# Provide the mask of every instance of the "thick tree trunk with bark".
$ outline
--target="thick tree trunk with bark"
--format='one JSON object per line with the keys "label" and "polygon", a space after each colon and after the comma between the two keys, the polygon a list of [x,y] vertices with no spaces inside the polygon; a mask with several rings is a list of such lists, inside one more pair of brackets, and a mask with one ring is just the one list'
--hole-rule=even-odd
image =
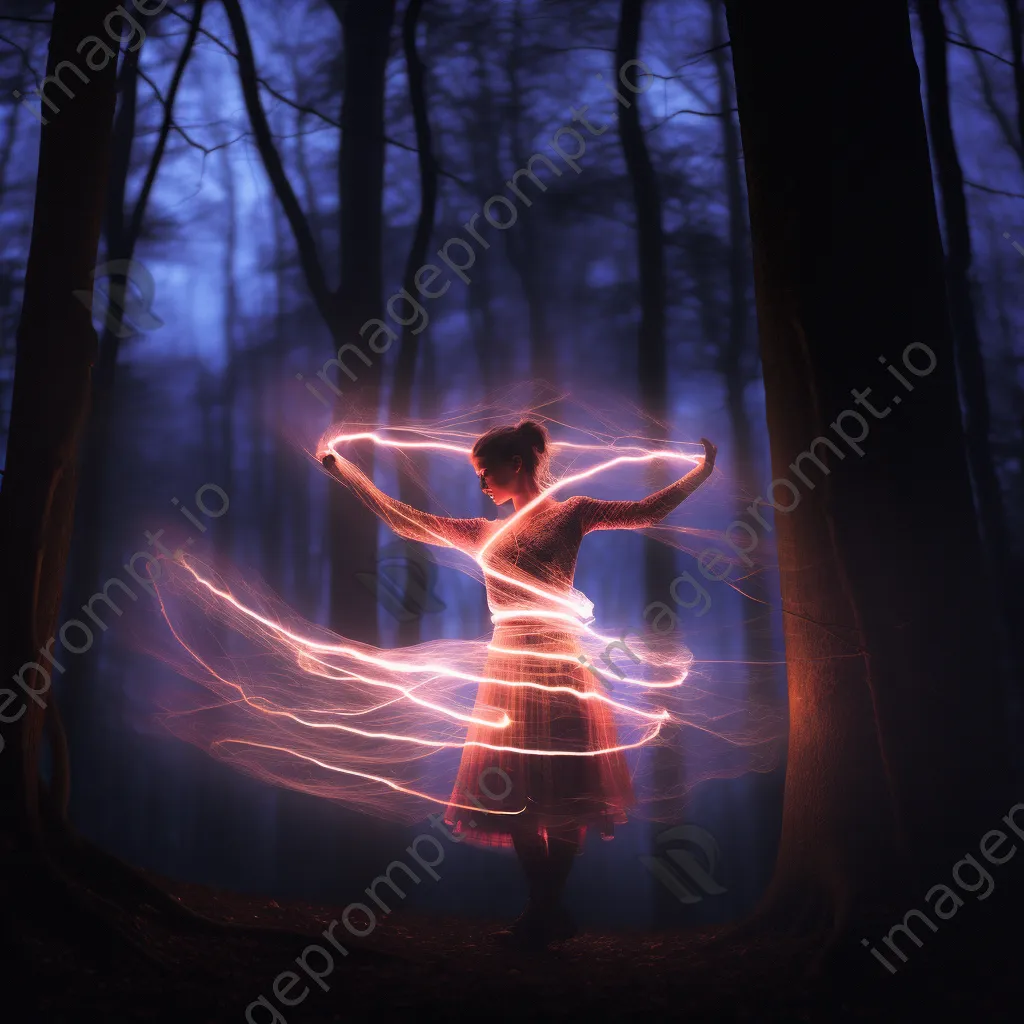
{"label": "thick tree trunk with bark", "polygon": [[[735,473],[748,496],[736,511],[741,514],[750,498],[760,493],[763,485],[757,479],[753,424],[747,408],[746,391],[752,380],[750,344],[749,289],[750,265],[747,241],[748,227],[742,177],[742,157],[739,132],[732,110],[735,102],[733,77],[727,46],[724,3],[720,0],[708,0],[711,9],[713,58],[719,89],[719,106],[725,189],[728,207],[728,274],[729,314],[727,335],[720,347],[719,367],[725,384],[727,409],[735,447]],[[758,575],[744,581],[742,589],[758,601],[744,608],[745,649],[748,661],[753,665],[768,660],[772,651],[770,610],[763,581]]]}
{"label": "thick tree trunk with bark", "polygon": [[[725,189],[728,206],[728,274],[729,314],[727,335],[720,345],[719,366],[725,386],[727,411],[733,435],[735,465],[733,471],[743,490],[734,513],[739,519],[752,498],[762,492],[764,484],[758,479],[753,426],[745,394],[756,372],[749,312],[750,265],[746,198],[743,187],[742,156],[739,129],[734,115],[735,89],[728,45],[724,0],[709,0],[711,23],[711,46],[717,84]],[[764,574],[752,572],[738,588],[748,599],[741,606],[744,657],[747,664],[747,694],[754,700],[772,700],[782,682],[774,646],[771,599]],[[744,895],[753,902],[763,891],[771,876],[779,838],[785,769],[784,762],[769,774],[752,776],[747,786],[749,837],[746,857],[752,867]]]}
{"label": "thick tree trunk with bark", "polygon": [[[116,61],[100,70],[93,72],[62,109],[42,128],[32,233],[21,318],[18,333],[9,439],[0,496],[0,544],[3,586],[0,590],[0,654],[4,680],[20,679],[37,694],[29,697],[19,688],[5,709],[4,750],[0,762],[0,799],[4,808],[3,831],[42,836],[40,758],[44,726],[54,709],[49,673],[56,671],[38,652],[56,632],[74,514],[78,450],[89,406],[90,374],[99,346],[89,310],[74,295],[75,290],[91,293],[106,195],[116,88]],[[111,0],[57,0],[46,73],[51,74],[61,61],[80,62],[76,46],[85,36],[101,34],[103,17],[116,6]]]}
{"label": "thick tree trunk with bark", "polygon": [[[645,90],[635,63],[625,69],[624,76],[631,88],[622,87],[627,103],[618,105],[618,127],[636,210],[640,303],[640,320],[637,349],[637,376],[645,411],[663,427],[668,412],[667,381],[665,237],[663,228],[661,190],[649,153],[640,116],[639,98],[634,93]],[[622,0],[615,56],[615,74],[637,59],[644,0]],[[659,600],[668,590],[673,574],[663,546],[649,541],[646,546],[645,567],[648,588]]]}
{"label": "thick tree trunk with bark", "polygon": [[[856,918],[906,909],[992,827],[1013,803],[1007,784],[1007,748],[993,647],[992,608],[972,499],[960,416],[940,240],[907,6],[887,0],[837,8],[826,47],[818,23],[796,8],[733,0],[728,6],[752,226],[756,294],[774,477],[792,482],[773,489],[790,687],[791,726],[780,858],[764,912],[841,932]],[[829,438],[815,449],[825,470],[804,457],[799,477],[791,466],[819,438]],[[856,404],[854,390],[879,413]],[[905,377],[912,392],[881,364]]]}
{"label": "thick tree trunk with bark", "polygon": [[[48,672],[56,670],[40,649],[66,663],[67,656],[48,642],[56,630],[74,515],[78,454],[89,406],[91,371],[98,357],[98,341],[88,309],[73,293],[91,292],[107,191],[116,87],[116,61],[90,70],[89,78],[42,129],[32,232],[17,345],[10,433],[0,497],[0,656],[5,678],[17,681],[0,692],[3,743],[0,765],[0,946],[21,958],[25,952],[17,937],[19,920],[54,928],[97,963],[124,956],[126,947],[147,961],[161,961],[137,939],[138,915],[145,913],[201,931],[225,934],[233,931],[192,913],[136,871],[78,837],[62,816],[68,780],[67,751]],[[77,46],[86,36],[102,37],[104,18],[115,8],[114,0],[56,0],[46,74],[64,62],[82,62]],[[51,743],[51,782],[47,787],[39,770],[45,732]],[[122,911],[136,916],[124,927]]]}
{"label": "thick tree trunk with bark", "polygon": [[[79,448],[89,407],[91,369],[97,359],[98,341],[89,310],[73,293],[91,292],[102,224],[116,93],[116,62],[95,70],[42,129],[32,232],[17,346],[9,441],[0,498],[0,652],[4,678],[17,681],[1,694],[4,719],[0,765],[0,861],[0,942],[24,955],[15,937],[21,916],[53,921],[92,956],[111,950],[113,937],[135,944],[100,915],[91,895],[117,874],[121,895],[137,896],[146,883],[130,872],[121,873],[112,858],[76,840],[64,822],[69,776],[66,742],[50,684],[53,667],[40,649],[66,659],[49,641],[56,629],[74,518]],[[113,0],[56,0],[46,73],[80,57],[76,47],[85,36],[99,36]],[[45,785],[39,771],[45,733],[51,742],[51,784]],[[93,875],[89,887],[78,886],[69,871]],[[161,901],[150,885],[146,898],[155,905]]]}

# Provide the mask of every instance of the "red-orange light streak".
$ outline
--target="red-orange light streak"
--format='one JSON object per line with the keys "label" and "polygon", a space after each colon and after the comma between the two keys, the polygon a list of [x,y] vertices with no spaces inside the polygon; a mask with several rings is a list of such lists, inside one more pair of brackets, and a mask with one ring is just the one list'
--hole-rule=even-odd
{"label": "red-orange light streak", "polygon": [[[265,780],[344,801],[374,813],[389,815],[374,786],[411,799],[476,810],[403,775],[427,770],[422,759],[468,748],[533,757],[597,757],[636,751],[659,740],[667,724],[686,726],[735,750],[757,742],[758,722],[735,727],[743,706],[688,682],[694,662],[690,652],[674,641],[652,635],[628,675],[615,668],[615,685],[625,693],[660,694],[654,707],[641,707],[612,697],[580,670],[589,663],[580,653],[620,642],[594,627],[594,603],[570,586],[527,576],[496,562],[494,544],[549,496],[604,472],[661,460],[694,464],[700,457],[657,446],[557,443],[552,450],[596,454],[599,462],[564,474],[524,507],[490,528],[479,544],[460,544],[428,527],[409,510],[396,505],[391,525],[412,527],[467,558],[488,583],[505,585],[490,611],[496,639],[488,641],[438,641],[387,651],[342,639],[295,616],[272,597],[245,598],[248,583],[221,585],[193,554],[178,554],[168,577],[155,582],[162,613],[180,650],[189,656],[182,673],[219,695],[222,703],[169,712],[173,729]],[[617,738],[613,729],[584,749],[515,742],[517,724],[496,697],[467,708],[460,689],[470,686],[542,691],[553,699],[596,703],[621,717],[634,734]],[[469,458],[468,433],[403,429],[401,439],[376,429],[340,432],[323,441],[317,455],[329,450],[354,475],[361,472],[335,450],[348,443],[368,441],[387,449],[426,451]],[[213,656],[206,656],[176,623],[163,594],[180,585],[188,603],[202,611],[204,622],[217,617],[264,653],[241,661],[215,640]],[[208,719],[224,709],[240,721]],[[487,669],[505,665],[513,679]],[[534,666],[519,679],[518,663]],[[306,774],[318,769],[328,774],[322,779]],[[523,809],[492,812],[513,816]]]}

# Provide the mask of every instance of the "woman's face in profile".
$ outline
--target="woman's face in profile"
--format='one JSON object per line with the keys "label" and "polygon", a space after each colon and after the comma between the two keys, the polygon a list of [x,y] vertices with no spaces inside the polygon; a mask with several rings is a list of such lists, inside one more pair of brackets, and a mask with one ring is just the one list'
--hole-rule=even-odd
{"label": "woman's face in profile", "polygon": [[511,463],[497,463],[474,457],[472,463],[480,483],[481,488],[499,507],[511,500],[517,492],[520,476],[521,461],[517,455]]}

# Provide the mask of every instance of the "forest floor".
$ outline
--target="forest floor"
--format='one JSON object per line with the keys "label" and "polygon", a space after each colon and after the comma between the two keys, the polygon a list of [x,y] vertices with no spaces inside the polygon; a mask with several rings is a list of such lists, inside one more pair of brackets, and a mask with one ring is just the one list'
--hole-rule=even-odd
{"label": "forest floor", "polygon": [[[538,955],[509,951],[490,935],[501,923],[424,916],[399,911],[383,919],[358,948],[339,924],[334,933],[350,955],[335,954],[332,972],[317,954],[308,954],[311,971],[324,973],[323,988],[307,977],[282,992],[293,1001],[310,987],[300,1004],[288,1008],[274,992],[274,978],[291,968],[310,942],[330,947],[320,935],[342,909],[274,901],[163,881],[164,886],[194,909],[219,921],[287,929],[289,934],[213,938],[172,934],[145,915],[128,923],[140,945],[162,961],[162,969],[135,952],[101,953],[87,961],[80,947],[58,944],[42,922],[21,937],[19,977],[6,993],[4,1020],[47,1023],[94,1020],[112,1023],[183,1021],[193,1024],[290,1024],[294,1022],[433,1021],[481,1016],[498,1021],[620,1020],[624,1021],[753,1022],[764,1024],[828,1021],[916,1021],[947,1018],[978,1022],[1020,1021],[1019,971],[1010,955],[970,975],[933,971],[910,960],[897,976],[890,975],[865,952],[847,983],[815,987],[800,979],[802,968],[816,952],[808,943],[764,939],[715,943],[715,932],[583,933]],[[17,1014],[18,991],[31,994],[32,1006]],[[252,1006],[262,995],[267,1004]]]}

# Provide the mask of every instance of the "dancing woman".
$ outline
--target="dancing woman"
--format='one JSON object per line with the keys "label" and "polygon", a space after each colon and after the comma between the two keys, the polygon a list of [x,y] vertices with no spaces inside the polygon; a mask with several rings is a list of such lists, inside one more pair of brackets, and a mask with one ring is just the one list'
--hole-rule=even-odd
{"label": "dancing woman", "polygon": [[[511,520],[455,519],[424,513],[383,493],[354,465],[330,451],[320,451],[321,461],[334,477],[353,489],[398,535],[411,540],[460,549],[475,558],[484,570],[488,604],[495,626],[474,712],[505,712],[511,721],[499,744],[480,725],[471,725],[445,820],[456,833],[479,845],[514,847],[530,888],[526,910],[503,935],[535,947],[572,934],[574,929],[560,897],[588,825],[609,839],[634,800],[631,780],[608,704],[597,698],[601,685],[582,663],[578,618],[566,612],[581,540],[588,532],[605,529],[644,529],[660,522],[711,475],[717,448],[704,438],[704,462],[675,483],[639,501],[604,501],[578,495],[557,501],[544,491],[550,444],[545,428],[531,421],[489,430],[474,443],[471,460],[483,491],[499,506],[512,502],[515,513]],[[499,807],[525,808],[521,815],[495,815]]]}

